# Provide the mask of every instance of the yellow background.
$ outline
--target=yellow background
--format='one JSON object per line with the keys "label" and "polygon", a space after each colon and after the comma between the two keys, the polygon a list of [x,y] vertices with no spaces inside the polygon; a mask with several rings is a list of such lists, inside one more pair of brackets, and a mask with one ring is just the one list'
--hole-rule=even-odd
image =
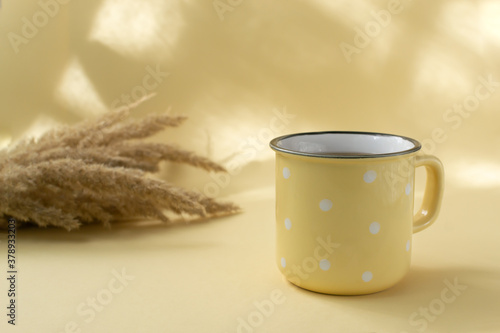
{"label": "yellow background", "polygon": [[[184,126],[156,137],[202,153],[230,168],[230,175],[215,177],[185,166],[165,165],[161,176],[177,184],[241,204],[245,212],[236,216],[187,225],[117,225],[111,230],[92,225],[70,233],[63,230],[21,230],[18,235],[19,293],[18,332],[63,332],[74,323],[83,332],[319,332],[420,332],[463,332],[500,332],[500,260],[498,204],[500,188],[499,124],[500,84],[481,86],[482,79],[500,83],[500,2],[492,0],[403,1],[339,1],[159,0],[74,0],[46,9],[51,15],[44,15],[42,5],[55,2],[3,0],[0,12],[0,145],[4,147],[24,135],[37,135],[59,123],[74,123],[103,113],[112,106],[125,105],[121,95],[146,91],[157,95],[134,112],[134,116],[166,110],[191,117]],[[368,296],[338,297],[306,292],[284,281],[274,263],[274,156],[267,143],[273,137],[295,131],[360,130],[386,132],[409,136],[422,141],[425,152],[435,154],[445,163],[446,186],[441,215],[435,225],[413,237],[412,270],[402,282],[387,291]],[[135,277],[91,320],[76,311],[89,298],[105,295],[116,271]],[[450,304],[441,300],[454,280],[464,288]],[[424,173],[417,172],[416,196],[421,195]],[[0,302],[6,303],[7,282],[1,279]],[[2,314],[1,331],[13,331]],[[427,319],[418,313],[430,307],[434,309]],[[396,8],[389,18],[378,11]],[[151,79],[151,71],[160,73],[155,84]],[[6,252],[5,240],[1,240],[0,249]],[[40,27],[26,28],[35,21]],[[353,52],[345,56],[346,47]]]}

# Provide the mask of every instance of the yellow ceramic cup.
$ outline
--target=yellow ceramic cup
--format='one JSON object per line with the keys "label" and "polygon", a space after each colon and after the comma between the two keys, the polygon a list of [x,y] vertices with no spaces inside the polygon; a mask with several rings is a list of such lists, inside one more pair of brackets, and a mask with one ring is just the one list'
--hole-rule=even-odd
{"label": "yellow ceramic cup", "polygon": [[[373,293],[389,288],[402,279],[409,270],[412,241],[412,234],[428,227],[435,221],[440,207],[444,184],[443,164],[435,157],[418,153],[422,145],[414,139],[389,134],[358,132],[317,132],[295,134],[274,138],[269,145],[276,151],[276,216],[277,262],[280,271],[291,283],[306,289],[327,294],[352,295]],[[427,172],[426,187],[422,206],[417,214],[413,215],[415,167],[424,166]]]}

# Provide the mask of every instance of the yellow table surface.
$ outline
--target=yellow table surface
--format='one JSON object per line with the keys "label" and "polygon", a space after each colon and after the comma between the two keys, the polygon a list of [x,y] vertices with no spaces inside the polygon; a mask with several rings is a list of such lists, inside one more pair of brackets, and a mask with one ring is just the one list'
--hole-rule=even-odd
{"label": "yellow table surface", "polygon": [[[134,101],[144,90],[157,96],[134,111],[134,116],[165,110],[191,117],[185,125],[157,136],[155,140],[176,143],[230,167],[229,176],[212,175],[184,166],[165,164],[160,176],[170,182],[235,202],[243,208],[242,214],[211,220],[168,225],[146,221],[119,223],[108,229],[93,224],[71,232],[55,229],[19,229],[17,235],[18,290],[16,328],[7,323],[7,279],[0,281],[0,332],[326,332],[330,333],[407,332],[500,332],[500,222],[498,213],[500,194],[500,25],[500,2],[483,0],[468,2],[455,0],[427,2],[407,1],[207,1],[111,0],[62,3],[43,1],[3,1],[0,16],[0,142],[1,148],[24,135],[37,135],[59,123],[74,123],[126,104],[125,93]],[[411,272],[396,287],[372,295],[351,297],[322,295],[298,288],[284,280],[274,263],[274,156],[267,143],[272,137],[287,133],[322,130],[350,130],[388,132],[413,137],[424,143],[424,151],[438,156],[445,166],[446,186],[440,217],[434,226],[413,236]],[[7,276],[6,234],[0,234],[0,270]],[[417,205],[422,196],[425,172],[418,170],[416,188]],[[39,24],[31,32],[26,22]]]}

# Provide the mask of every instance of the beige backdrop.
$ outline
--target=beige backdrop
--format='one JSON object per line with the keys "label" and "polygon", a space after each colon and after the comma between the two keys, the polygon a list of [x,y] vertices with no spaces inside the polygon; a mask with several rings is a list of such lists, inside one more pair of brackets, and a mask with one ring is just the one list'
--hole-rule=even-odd
{"label": "beige backdrop", "polygon": [[[71,0],[2,0],[0,12],[0,148],[25,135],[35,136],[60,123],[73,123],[134,102],[149,92],[157,95],[134,111],[134,116],[166,110],[191,117],[184,126],[156,137],[190,148],[228,166],[231,174],[214,176],[183,166],[165,165],[161,175],[169,181],[239,203],[246,212],[233,217],[190,225],[135,227],[121,224],[109,231],[93,225],[70,233],[58,230],[26,230],[18,232],[19,282],[18,331],[25,332],[404,332],[500,332],[500,252],[497,208],[500,191],[499,121],[500,91],[500,2],[494,0],[402,1],[320,0],[300,1],[196,0]],[[267,143],[272,137],[293,131],[356,130],[389,132],[413,137],[424,143],[424,151],[440,156],[445,166],[447,186],[440,219],[435,226],[414,237],[412,271],[402,283],[385,292],[363,297],[336,297],[305,292],[285,282],[274,266],[274,160]],[[448,283],[459,283],[453,302],[445,303],[440,298]],[[418,172],[417,197],[421,197],[425,174]],[[0,283],[0,302],[6,302],[7,281]],[[1,330],[14,331],[2,314]],[[130,280],[115,280],[125,271]],[[0,249],[6,251],[4,239]]]}

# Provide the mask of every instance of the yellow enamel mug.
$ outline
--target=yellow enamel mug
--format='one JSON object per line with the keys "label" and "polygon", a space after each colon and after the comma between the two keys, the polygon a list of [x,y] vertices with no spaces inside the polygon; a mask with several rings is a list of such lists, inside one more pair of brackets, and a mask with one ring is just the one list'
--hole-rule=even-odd
{"label": "yellow enamel mug", "polygon": [[[413,233],[423,230],[434,222],[439,212],[444,185],[444,174],[442,164],[436,157],[420,153],[421,144],[413,139],[397,135],[362,132],[312,132],[282,136],[272,140],[270,146],[276,153],[276,212],[277,264],[283,275],[292,283],[302,288],[322,293],[342,295],[356,295],[373,293],[389,288],[402,279],[409,270]],[[413,212],[415,167],[424,166],[428,174],[422,206],[415,216]]]}

